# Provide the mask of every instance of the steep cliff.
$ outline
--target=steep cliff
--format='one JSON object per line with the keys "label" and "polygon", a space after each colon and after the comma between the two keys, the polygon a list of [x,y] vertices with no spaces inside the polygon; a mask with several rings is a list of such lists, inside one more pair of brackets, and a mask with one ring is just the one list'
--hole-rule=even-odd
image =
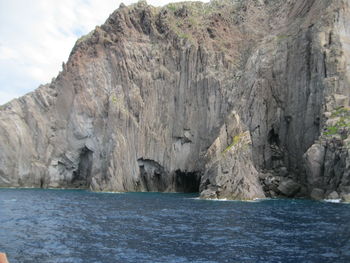
{"label": "steep cliff", "polygon": [[[154,191],[201,192],[203,197],[218,198],[251,199],[267,196],[309,196],[314,190],[346,196],[350,193],[350,176],[347,172],[348,155],[344,147],[336,144],[328,147],[331,139],[324,136],[333,112],[348,106],[350,93],[349,84],[350,42],[349,33],[349,2],[344,0],[250,0],[246,1],[222,0],[209,3],[178,3],[159,8],[152,7],[143,2],[127,7],[123,5],[110,16],[105,23],[78,41],[62,71],[52,82],[23,97],[2,106],[0,112],[0,187],[73,187],[90,188],[96,191]],[[312,156],[315,142],[323,146],[328,157]],[[322,178],[323,184],[315,183],[311,178]],[[237,135],[243,142],[237,143]]]}

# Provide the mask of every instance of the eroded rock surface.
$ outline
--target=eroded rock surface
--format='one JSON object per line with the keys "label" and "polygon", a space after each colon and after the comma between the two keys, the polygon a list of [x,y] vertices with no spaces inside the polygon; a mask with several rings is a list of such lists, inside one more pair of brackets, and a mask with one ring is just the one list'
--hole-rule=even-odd
{"label": "eroded rock surface", "polygon": [[[0,115],[0,187],[73,187],[90,188],[96,191],[166,191],[197,192],[200,188],[203,197],[218,198],[249,199],[266,196],[311,196],[313,191],[346,199],[350,191],[347,121],[346,112],[349,106],[350,32],[350,2],[343,0],[306,0],[228,1],[224,0],[207,3],[178,3],[159,8],[150,7],[144,1],[129,7],[123,5],[110,16],[104,24],[77,41],[67,62],[57,77],[50,83],[25,96],[1,106]],[[243,141],[225,151],[234,140],[237,135]]]}
{"label": "eroded rock surface", "polygon": [[211,199],[224,199],[249,200],[266,197],[259,180],[259,173],[255,168],[252,161],[251,140],[249,132],[242,123],[237,113],[232,112],[227,118],[223,126],[220,131],[220,135],[214,142],[208,150],[205,170],[201,182],[200,190],[202,198]]}

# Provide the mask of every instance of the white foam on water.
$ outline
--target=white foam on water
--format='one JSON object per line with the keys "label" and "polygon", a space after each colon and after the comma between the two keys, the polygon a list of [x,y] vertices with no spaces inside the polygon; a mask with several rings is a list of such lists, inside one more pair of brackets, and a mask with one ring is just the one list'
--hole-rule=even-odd
{"label": "white foam on water", "polygon": [[207,199],[205,200],[214,201],[224,202],[227,201],[234,201],[236,200],[231,200],[224,198],[222,199]]}
{"label": "white foam on water", "polygon": [[125,192],[113,192],[109,191],[103,192],[105,191],[101,192],[92,192],[94,193],[109,194],[125,194]]}
{"label": "white foam on water", "polygon": [[343,201],[340,199],[325,199],[322,201],[326,202],[331,203],[340,203]]}
{"label": "white foam on water", "polygon": [[194,200],[209,201],[232,201],[230,202],[235,201],[240,201],[238,200],[221,199],[203,199],[199,197],[195,197],[197,198],[188,198]]}
{"label": "white foam on water", "polygon": [[274,198],[254,198],[256,199],[252,199],[256,202],[266,201],[273,200],[277,200]]}
{"label": "white foam on water", "polygon": [[266,200],[267,200],[269,199],[258,198],[251,200],[234,200],[225,198],[219,199],[218,198],[214,199],[202,199],[199,197],[195,197],[197,198],[191,198],[189,199],[198,200],[208,201],[225,202],[258,202]]}

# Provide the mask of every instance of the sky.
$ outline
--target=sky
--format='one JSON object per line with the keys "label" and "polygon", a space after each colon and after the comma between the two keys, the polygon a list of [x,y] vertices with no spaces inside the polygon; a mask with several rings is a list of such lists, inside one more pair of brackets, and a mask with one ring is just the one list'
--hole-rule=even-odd
{"label": "sky", "polygon": [[[35,89],[41,84],[49,83],[56,76],[62,67],[62,62],[66,62],[70,52],[78,38],[88,33],[96,27],[94,26],[103,24],[108,17],[122,2],[127,5],[137,2],[137,0],[32,0],[0,0],[0,105],[25,94]],[[148,3],[155,6],[162,6],[170,2],[178,2],[180,1],[158,0],[147,0]]]}

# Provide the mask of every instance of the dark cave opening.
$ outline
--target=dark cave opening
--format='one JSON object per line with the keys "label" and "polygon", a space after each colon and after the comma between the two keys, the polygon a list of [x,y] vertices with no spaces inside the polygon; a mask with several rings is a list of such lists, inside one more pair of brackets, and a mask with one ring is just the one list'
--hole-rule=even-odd
{"label": "dark cave opening", "polygon": [[280,144],[279,135],[274,131],[276,130],[272,129],[269,131],[268,138],[268,142],[270,145],[274,145],[279,146]]}
{"label": "dark cave opening", "polygon": [[265,164],[265,168],[270,169],[275,169],[281,167],[279,166],[284,166],[283,159],[284,161],[284,153],[281,148],[280,146],[281,142],[278,133],[276,133],[274,129],[271,129],[268,134],[268,138],[267,138],[269,146],[270,154],[270,158],[267,159]]}
{"label": "dark cave opening", "polygon": [[82,188],[90,186],[92,168],[93,156],[93,152],[85,146],[81,151],[79,159],[78,169],[77,170],[73,172],[72,183],[75,187],[80,187]]}
{"label": "dark cave opening", "polygon": [[175,183],[175,192],[192,193],[198,193],[200,185],[201,175],[199,172],[184,172],[180,170],[176,170],[175,173],[174,177]]}
{"label": "dark cave opening", "polygon": [[164,167],[154,160],[140,158],[138,161],[140,172],[140,180],[139,189],[140,191],[155,192],[170,192],[193,193],[198,193],[201,178],[201,174],[198,172],[190,172],[178,170],[174,172],[170,173],[164,169]]}

